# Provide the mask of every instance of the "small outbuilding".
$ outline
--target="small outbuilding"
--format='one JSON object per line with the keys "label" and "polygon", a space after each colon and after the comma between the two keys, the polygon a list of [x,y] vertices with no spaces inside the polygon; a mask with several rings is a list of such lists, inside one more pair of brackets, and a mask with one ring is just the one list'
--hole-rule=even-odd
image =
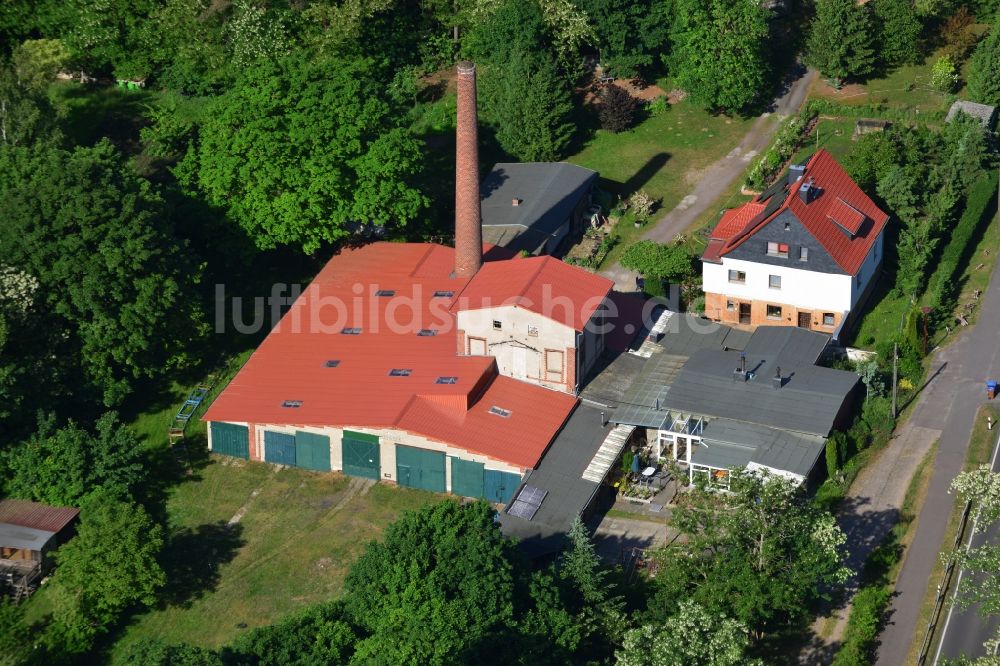
{"label": "small outbuilding", "polygon": [[483,182],[481,188],[482,233],[484,242],[533,255],[552,254],[567,235],[581,224],[584,212],[591,203],[591,191],[599,173],[595,171],[567,163],[497,163]]}
{"label": "small outbuilding", "polygon": [[8,499],[0,501],[0,593],[6,593],[18,600],[29,594],[34,588],[36,582],[45,572],[47,565],[46,556],[70,536],[72,526],[78,515],[78,509],[54,507],[30,501]]}
{"label": "small outbuilding", "polygon": [[985,129],[992,130],[996,119],[996,107],[969,101],[959,100],[954,102],[950,108],[945,121],[950,122],[961,112],[979,121]]}

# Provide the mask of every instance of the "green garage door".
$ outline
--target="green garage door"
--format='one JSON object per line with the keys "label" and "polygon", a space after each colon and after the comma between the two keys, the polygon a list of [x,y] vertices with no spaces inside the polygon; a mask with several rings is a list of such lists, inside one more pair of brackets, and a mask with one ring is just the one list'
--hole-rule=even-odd
{"label": "green garage door", "polygon": [[264,436],[264,458],[266,462],[294,466],[296,465],[296,441],[294,435],[265,431]]}
{"label": "green garage door", "polygon": [[451,457],[451,490],[453,494],[467,497],[480,498],[484,497],[484,464]]}
{"label": "green garage door", "polygon": [[212,448],[213,452],[226,455],[249,459],[249,449],[248,426],[219,422],[211,422]]}
{"label": "green garage door", "polygon": [[380,476],[380,462],[379,441],[377,436],[345,430],[342,441],[342,450],[343,472],[349,475],[378,480]]}
{"label": "green garage door", "polygon": [[396,447],[397,482],[402,486],[437,492],[445,492],[445,453],[398,445]]}
{"label": "green garage door", "polygon": [[330,442],[329,437],[312,433],[297,431],[295,436],[296,458],[298,467],[319,471],[330,471]]}
{"label": "green garage door", "polygon": [[489,502],[506,504],[510,499],[520,483],[521,479],[520,475],[500,471],[490,470],[485,470],[484,477],[485,493],[485,497]]}

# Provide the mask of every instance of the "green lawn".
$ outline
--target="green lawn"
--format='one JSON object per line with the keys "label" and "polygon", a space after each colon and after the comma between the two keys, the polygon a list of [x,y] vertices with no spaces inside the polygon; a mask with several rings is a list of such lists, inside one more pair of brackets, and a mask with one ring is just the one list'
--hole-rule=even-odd
{"label": "green lawn", "polygon": [[820,148],[827,150],[839,161],[849,154],[854,144],[852,138],[857,119],[851,118],[831,118],[821,116],[818,121],[816,130],[794,156],[790,162],[795,163],[801,163],[816,152]]}
{"label": "green lawn", "polygon": [[[685,101],[674,105],[660,115],[649,117],[630,131],[618,134],[600,130],[575,154],[566,160],[601,172],[599,187],[608,191],[615,197],[627,195],[641,188],[660,201],[654,220],[673,208],[690,192],[701,171],[728,153],[744,136],[753,120],[711,115],[692,103]],[[637,229],[632,224],[621,224],[616,230],[622,240],[604,261],[604,266],[615,264],[622,251],[645,231],[645,227]]]}
{"label": "green lawn", "polygon": [[[369,541],[378,537],[386,525],[406,509],[445,500],[445,496],[376,484],[358,493],[361,484],[338,473],[319,474],[292,468],[279,470],[271,465],[213,456],[209,464],[173,490],[166,504],[172,540],[164,557],[170,581],[163,606],[133,618],[113,648],[118,651],[144,637],[215,647],[230,641],[246,629],[272,623],[297,609],[338,596],[348,569]],[[247,512],[233,529],[224,525],[246,504]]]}

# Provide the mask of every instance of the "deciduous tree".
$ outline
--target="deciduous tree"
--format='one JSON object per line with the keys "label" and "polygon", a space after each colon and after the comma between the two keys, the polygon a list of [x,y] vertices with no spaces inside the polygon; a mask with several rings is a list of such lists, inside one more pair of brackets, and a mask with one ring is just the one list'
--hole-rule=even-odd
{"label": "deciduous tree", "polygon": [[693,275],[693,264],[692,257],[683,246],[659,244],[645,239],[629,246],[622,255],[621,262],[624,267],[634,270],[649,278],[664,280],[674,283],[679,283]]}
{"label": "deciduous tree", "polygon": [[277,63],[263,63],[247,71],[234,89],[219,99],[201,128],[198,144],[176,169],[183,182],[200,189],[211,203],[227,208],[233,219],[243,227],[261,249],[294,244],[311,253],[323,243],[336,241],[362,228],[403,227],[427,206],[427,198],[410,184],[411,178],[421,170],[423,157],[418,143],[400,123],[403,114],[389,102],[385,85],[378,80],[369,61],[344,59],[333,62],[300,52]]}
{"label": "deciduous tree", "polygon": [[628,631],[625,636],[623,647],[616,654],[617,666],[762,666],[763,662],[758,659],[749,658],[746,654],[749,643],[747,627],[736,621],[723,615],[713,614],[695,602],[686,599],[680,603],[677,612],[671,615],[660,625],[647,624]]}
{"label": "deciduous tree", "polygon": [[768,34],[768,12],[757,2],[732,2],[728,0],[678,0],[672,34],[673,49],[671,57],[672,69],[680,86],[688,92],[694,100],[711,110],[723,110],[733,112],[744,110],[758,98],[765,84],[767,69],[764,47]]}
{"label": "deciduous tree", "polygon": [[77,535],[56,552],[57,570],[51,583],[50,598],[53,603],[53,625],[49,633],[51,640],[72,654],[87,651],[94,639],[108,629],[126,608],[134,605],[151,606],[156,600],[156,592],[167,581],[156,559],[163,545],[162,528],[153,522],[142,506],[120,501],[107,493],[94,493],[82,506]]}
{"label": "deciduous tree", "polygon": [[912,0],[873,0],[872,5],[878,34],[879,56],[886,65],[893,66],[914,62],[919,55],[920,44],[919,39],[922,29],[922,24],[915,11]]}

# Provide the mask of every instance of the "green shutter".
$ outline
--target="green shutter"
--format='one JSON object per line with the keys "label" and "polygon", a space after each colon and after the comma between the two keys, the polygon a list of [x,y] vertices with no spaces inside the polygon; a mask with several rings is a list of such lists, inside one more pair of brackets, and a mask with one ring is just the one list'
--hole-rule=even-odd
{"label": "green shutter", "polygon": [[249,459],[249,439],[247,426],[220,422],[211,422],[212,451],[220,454]]}
{"label": "green shutter", "polygon": [[445,462],[446,458],[444,453],[412,447],[396,445],[397,483],[403,486],[436,492],[445,492],[446,488],[445,479]]}
{"label": "green shutter", "polygon": [[484,497],[484,467],[483,463],[468,461],[458,458],[451,458],[451,492],[456,495],[478,498]]}
{"label": "green shutter", "polygon": [[331,471],[330,456],[330,442],[329,437],[307,432],[297,431],[295,437],[297,461],[298,466],[318,471]]}

